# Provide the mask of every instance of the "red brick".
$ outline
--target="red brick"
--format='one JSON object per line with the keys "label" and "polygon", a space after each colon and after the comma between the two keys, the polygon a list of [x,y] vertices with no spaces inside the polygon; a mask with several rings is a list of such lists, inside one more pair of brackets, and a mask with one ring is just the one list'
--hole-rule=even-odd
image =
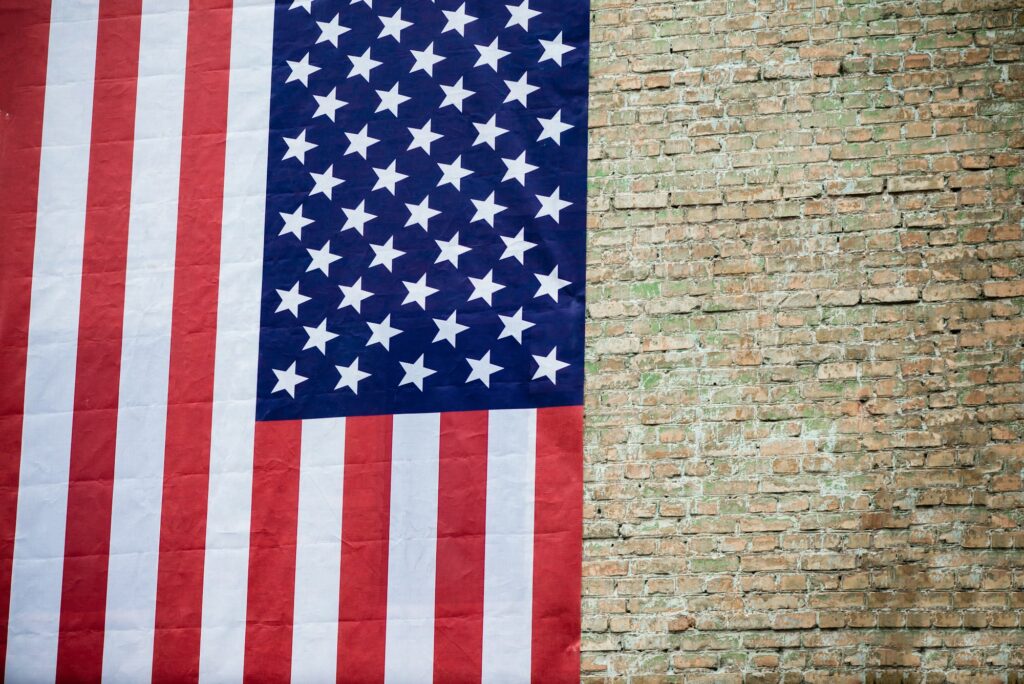
{"label": "red brick", "polygon": [[916,684],[1012,681],[1024,657],[1019,631],[1024,600],[1013,554],[1024,546],[1020,388],[1024,358],[1022,107],[1024,68],[1017,11],[1010,0],[771,2],[593,0],[588,261],[583,681],[644,683]]}

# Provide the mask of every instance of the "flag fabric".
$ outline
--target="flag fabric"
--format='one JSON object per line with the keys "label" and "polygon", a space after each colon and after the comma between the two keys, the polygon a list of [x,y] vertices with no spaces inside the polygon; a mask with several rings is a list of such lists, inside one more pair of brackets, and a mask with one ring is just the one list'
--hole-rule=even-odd
{"label": "flag fabric", "polygon": [[0,347],[4,354],[0,396],[0,650],[5,681],[559,682],[579,679],[588,16],[587,2],[458,0],[0,0]]}

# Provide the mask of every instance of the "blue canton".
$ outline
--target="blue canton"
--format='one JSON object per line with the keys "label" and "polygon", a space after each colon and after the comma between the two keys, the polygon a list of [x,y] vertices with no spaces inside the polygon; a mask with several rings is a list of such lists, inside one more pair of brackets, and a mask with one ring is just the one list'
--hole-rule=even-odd
{"label": "blue canton", "polygon": [[275,419],[557,406],[582,404],[584,322],[588,3],[569,0],[321,0],[291,0],[276,5],[257,417]]}

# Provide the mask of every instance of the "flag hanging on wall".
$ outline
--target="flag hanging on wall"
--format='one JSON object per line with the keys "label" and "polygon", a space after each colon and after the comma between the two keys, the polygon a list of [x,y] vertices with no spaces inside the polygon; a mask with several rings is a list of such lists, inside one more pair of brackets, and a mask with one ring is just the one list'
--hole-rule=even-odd
{"label": "flag hanging on wall", "polygon": [[586,1],[506,0],[0,0],[0,348],[3,352],[0,416],[0,648],[6,681],[578,682],[582,509],[582,424],[588,14]]}

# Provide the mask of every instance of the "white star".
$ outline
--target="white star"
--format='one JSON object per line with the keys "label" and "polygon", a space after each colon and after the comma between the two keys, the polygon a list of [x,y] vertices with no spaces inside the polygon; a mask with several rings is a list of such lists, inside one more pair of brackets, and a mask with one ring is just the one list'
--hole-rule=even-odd
{"label": "white star", "polygon": [[505,288],[505,285],[493,282],[493,270],[487,273],[483,278],[469,278],[474,289],[472,294],[468,297],[467,301],[471,301],[475,299],[483,299],[488,305],[492,305],[492,298],[493,294]]}
{"label": "white star", "polygon": [[487,351],[480,359],[476,360],[469,358],[466,359],[472,369],[466,381],[467,384],[475,380],[480,380],[485,386],[490,387],[490,376],[499,371],[503,370],[503,367],[490,363],[490,351]]}
{"label": "white star", "polygon": [[436,288],[431,287],[426,284],[426,274],[425,274],[416,282],[403,281],[403,285],[407,288],[408,293],[402,303],[404,305],[413,302],[419,305],[424,311],[426,307],[426,298],[437,292]]}
{"label": "white star", "polygon": [[440,263],[443,261],[447,261],[457,268],[460,255],[465,253],[471,251],[471,248],[464,246],[459,243],[459,235],[457,231],[451,239],[447,241],[441,240],[434,240],[441,251],[434,263]]}
{"label": "white star", "polygon": [[308,86],[308,79],[311,74],[321,69],[309,63],[309,52],[301,60],[297,61],[286,60],[291,72],[285,83],[297,80],[301,82],[304,86]]}
{"label": "white star", "polygon": [[313,219],[304,217],[302,213],[302,207],[301,205],[292,213],[279,212],[279,214],[284,221],[284,227],[280,230],[279,237],[289,233],[293,234],[301,240],[301,236],[302,228],[313,223]]}
{"label": "white star", "polygon": [[329,275],[329,268],[332,263],[341,259],[341,257],[330,252],[330,240],[324,243],[322,248],[318,250],[307,248],[311,262],[305,271],[308,272],[315,270],[319,270],[325,275]]}
{"label": "white star", "polygon": [[333,19],[328,22],[316,21],[321,33],[316,42],[318,44],[324,42],[330,42],[334,47],[338,47],[338,37],[349,31],[350,29],[339,24],[339,16],[337,13]]}
{"label": "white star", "polygon": [[498,315],[503,325],[503,331],[499,334],[498,339],[502,339],[508,337],[512,337],[522,345],[522,333],[529,328],[534,327],[534,323],[527,321],[523,319],[523,308],[522,307],[512,316]]}
{"label": "white star", "polygon": [[293,399],[295,395],[295,389],[297,385],[308,379],[296,373],[296,364],[294,361],[287,370],[282,370],[272,369],[277,379],[277,381],[271,393],[285,390]]}
{"label": "white star", "polygon": [[494,202],[495,193],[493,191],[486,200],[471,200],[476,209],[475,213],[470,222],[473,222],[480,220],[485,220],[492,228],[494,225],[494,219],[497,214],[503,211],[507,208]]}
{"label": "white star", "polygon": [[349,145],[344,155],[353,153],[357,153],[366,160],[368,148],[380,140],[372,137],[367,134],[368,128],[368,124],[366,124],[359,133],[344,133],[349,140]]}
{"label": "white star", "polygon": [[371,374],[360,370],[358,365],[359,361],[357,357],[348,367],[336,365],[336,369],[340,376],[337,384],[335,390],[345,387],[349,388],[354,394],[358,394],[358,383],[363,380],[371,376]]}
{"label": "white star", "polygon": [[451,30],[458,32],[460,36],[464,36],[465,26],[478,18],[468,15],[465,11],[466,4],[464,2],[461,7],[455,11],[442,10],[447,19],[446,24],[441,33]]}
{"label": "white star", "polygon": [[337,309],[341,309],[350,306],[358,313],[361,313],[361,302],[374,294],[361,288],[361,278],[360,276],[351,286],[338,286],[343,294],[343,298]]}
{"label": "white star", "polygon": [[349,55],[348,57],[353,65],[348,76],[350,78],[357,75],[362,76],[368,83],[370,80],[370,72],[375,68],[383,64],[379,61],[372,59],[369,46],[364,53],[360,56]]}
{"label": "white star", "polygon": [[553,117],[547,119],[538,116],[538,121],[541,125],[543,129],[537,140],[540,141],[546,139],[552,139],[555,143],[560,145],[561,134],[574,127],[561,121],[561,110],[558,110]]}
{"label": "white star", "polygon": [[423,391],[423,380],[437,372],[424,366],[424,356],[422,353],[418,360],[413,363],[400,362],[405,374],[398,386],[402,386],[408,384],[415,384],[419,390]]}
{"label": "white star", "polygon": [[321,96],[313,95],[318,104],[316,111],[312,118],[315,118],[322,115],[328,117],[332,122],[335,121],[335,117],[337,109],[346,106],[347,102],[340,100],[336,98],[336,88],[333,88],[327,96]]}
{"label": "white star", "polygon": [[330,332],[326,329],[327,322],[325,317],[317,327],[302,326],[308,335],[308,339],[303,348],[303,350],[314,348],[318,349],[322,354],[326,355],[326,343],[338,337],[338,334]]}
{"label": "white star", "polygon": [[474,45],[480,55],[474,66],[486,65],[489,66],[496,72],[498,71],[498,64],[499,60],[511,53],[498,47],[498,38],[496,37],[489,46],[479,45]]}
{"label": "white star", "polygon": [[358,3],[359,2],[363,2],[368,6],[366,7],[372,8],[372,0],[351,0],[349,5],[354,5]]}
{"label": "white star", "polygon": [[487,123],[483,124],[473,123],[478,132],[477,137],[472,146],[475,146],[484,143],[488,144],[494,150],[497,137],[509,131],[496,125],[496,115],[492,115],[491,119]]}
{"label": "white star", "polygon": [[546,216],[550,216],[558,223],[560,219],[560,211],[570,206],[573,203],[560,199],[560,189],[556,187],[555,191],[550,196],[536,195],[537,199],[540,202],[541,206],[535,218],[540,218]]}
{"label": "white star", "polygon": [[372,168],[377,175],[378,179],[373,188],[375,190],[385,188],[393,195],[395,195],[397,183],[407,178],[407,175],[401,173],[396,171],[396,161],[392,161],[392,163],[385,169]]}
{"label": "white star", "polygon": [[400,42],[400,35],[403,30],[413,25],[412,22],[404,21],[401,17],[401,9],[398,9],[392,17],[386,17],[382,16],[378,17],[384,26],[379,35],[378,38],[389,36],[393,37],[396,41]]}
{"label": "white star", "polygon": [[305,129],[295,138],[282,137],[288,149],[281,160],[286,160],[290,158],[296,158],[304,165],[305,153],[319,146],[315,143],[307,142],[306,137],[306,131]]}
{"label": "white star", "polygon": [[524,0],[519,6],[509,5],[505,5],[509,11],[511,16],[506,25],[506,28],[516,25],[521,26],[524,30],[528,30],[528,26],[529,20],[539,15],[541,12],[530,9],[529,4],[529,0]]}
{"label": "white star", "polygon": [[446,341],[450,343],[453,348],[456,346],[456,338],[458,334],[468,329],[468,327],[457,322],[456,317],[456,312],[453,311],[451,315],[446,319],[432,319],[438,328],[438,332],[432,342]]}
{"label": "white star", "polygon": [[518,81],[503,80],[509,89],[509,93],[503,102],[519,101],[526,108],[528,95],[539,89],[526,81],[528,75],[525,71]]}
{"label": "white star", "polygon": [[515,237],[511,237],[500,236],[505,245],[505,249],[499,259],[501,260],[512,257],[516,259],[520,264],[524,263],[524,253],[537,245],[524,239],[525,229],[521,229]]}
{"label": "white star", "polygon": [[377,95],[380,97],[381,101],[376,110],[377,113],[386,110],[397,116],[399,105],[409,100],[410,98],[399,93],[398,88],[399,85],[397,81],[389,91],[380,90],[376,90]]}
{"label": "white star", "polygon": [[342,208],[346,216],[346,221],[341,230],[355,229],[361,236],[364,232],[365,223],[377,217],[365,211],[365,200],[362,200],[358,206],[352,209]]}
{"label": "white star", "polygon": [[558,266],[555,266],[551,273],[547,275],[539,274],[534,274],[539,283],[539,287],[533,298],[535,298],[547,295],[553,300],[557,302],[560,289],[567,286],[571,283],[558,277]]}
{"label": "white star", "polygon": [[343,183],[344,180],[333,176],[333,165],[331,165],[321,174],[311,172],[310,174],[314,181],[314,186],[310,191],[310,196],[318,194],[324,194],[328,199],[332,199],[333,188]]}
{"label": "white star", "polygon": [[450,86],[441,85],[442,90],[446,93],[440,107],[451,105],[461,112],[463,108],[463,101],[475,93],[467,89],[463,88],[463,78],[460,78],[454,85]]}
{"label": "white star", "polygon": [[502,158],[503,163],[507,166],[507,170],[502,180],[516,179],[525,188],[525,178],[527,174],[537,169],[538,167],[527,162],[525,158],[526,154],[524,150],[517,159],[510,159]]}
{"label": "white star", "polygon": [[432,76],[433,66],[447,58],[435,54],[433,48],[434,43],[432,42],[422,51],[410,50],[416,62],[410,70],[411,73],[421,70],[425,71],[428,75]]}
{"label": "white star", "polygon": [[301,294],[299,290],[299,284],[297,281],[290,290],[285,290],[277,289],[276,292],[282,300],[275,311],[275,313],[287,310],[294,316],[298,318],[298,309],[300,305],[310,300],[310,297]]}
{"label": "white star", "polygon": [[307,13],[311,13],[311,4],[313,0],[293,0],[289,8],[290,9],[301,8],[305,9]]}
{"label": "white star", "polygon": [[371,330],[371,338],[367,341],[366,346],[370,346],[375,343],[380,344],[389,352],[390,339],[402,332],[402,331],[390,325],[390,321],[391,315],[389,314],[379,323],[368,322],[367,324]]}
{"label": "white star", "polygon": [[409,132],[413,135],[413,139],[408,148],[410,151],[417,148],[423,149],[429,155],[430,149],[432,143],[442,138],[441,134],[432,132],[432,123],[429,119],[422,128],[408,127]]}
{"label": "white star", "polygon": [[429,207],[429,196],[427,196],[418,204],[406,203],[406,206],[411,215],[404,226],[418,225],[426,231],[428,228],[428,223],[431,218],[440,214],[441,212]]}
{"label": "white star", "polygon": [[437,163],[443,174],[438,183],[438,187],[447,184],[453,185],[456,189],[461,190],[461,179],[472,174],[472,171],[464,168],[461,164],[461,154],[451,164]]}
{"label": "white star", "polygon": [[540,57],[539,62],[547,60],[555,61],[558,65],[562,65],[562,57],[567,53],[575,49],[573,46],[566,46],[562,41],[563,32],[560,32],[555,39],[550,41],[542,39],[540,41],[544,51],[542,56]]}
{"label": "white star", "polygon": [[393,266],[393,261],[406,253],[393,247],[393,237],[389,237],[387,241],[381,245],[370,245],[375,255],[370,265],[371,268],[377,265],[382,265],[391,273]]}
{"label": "white star", "polygon": [[556,357],[557,347],[553,347],[547,356],[531,355],[539,366],[532,379],[537,379],[541,377],[546,377],[554,384],[556,384],[556,372],[565,368],[570,364],[558,360]]}

